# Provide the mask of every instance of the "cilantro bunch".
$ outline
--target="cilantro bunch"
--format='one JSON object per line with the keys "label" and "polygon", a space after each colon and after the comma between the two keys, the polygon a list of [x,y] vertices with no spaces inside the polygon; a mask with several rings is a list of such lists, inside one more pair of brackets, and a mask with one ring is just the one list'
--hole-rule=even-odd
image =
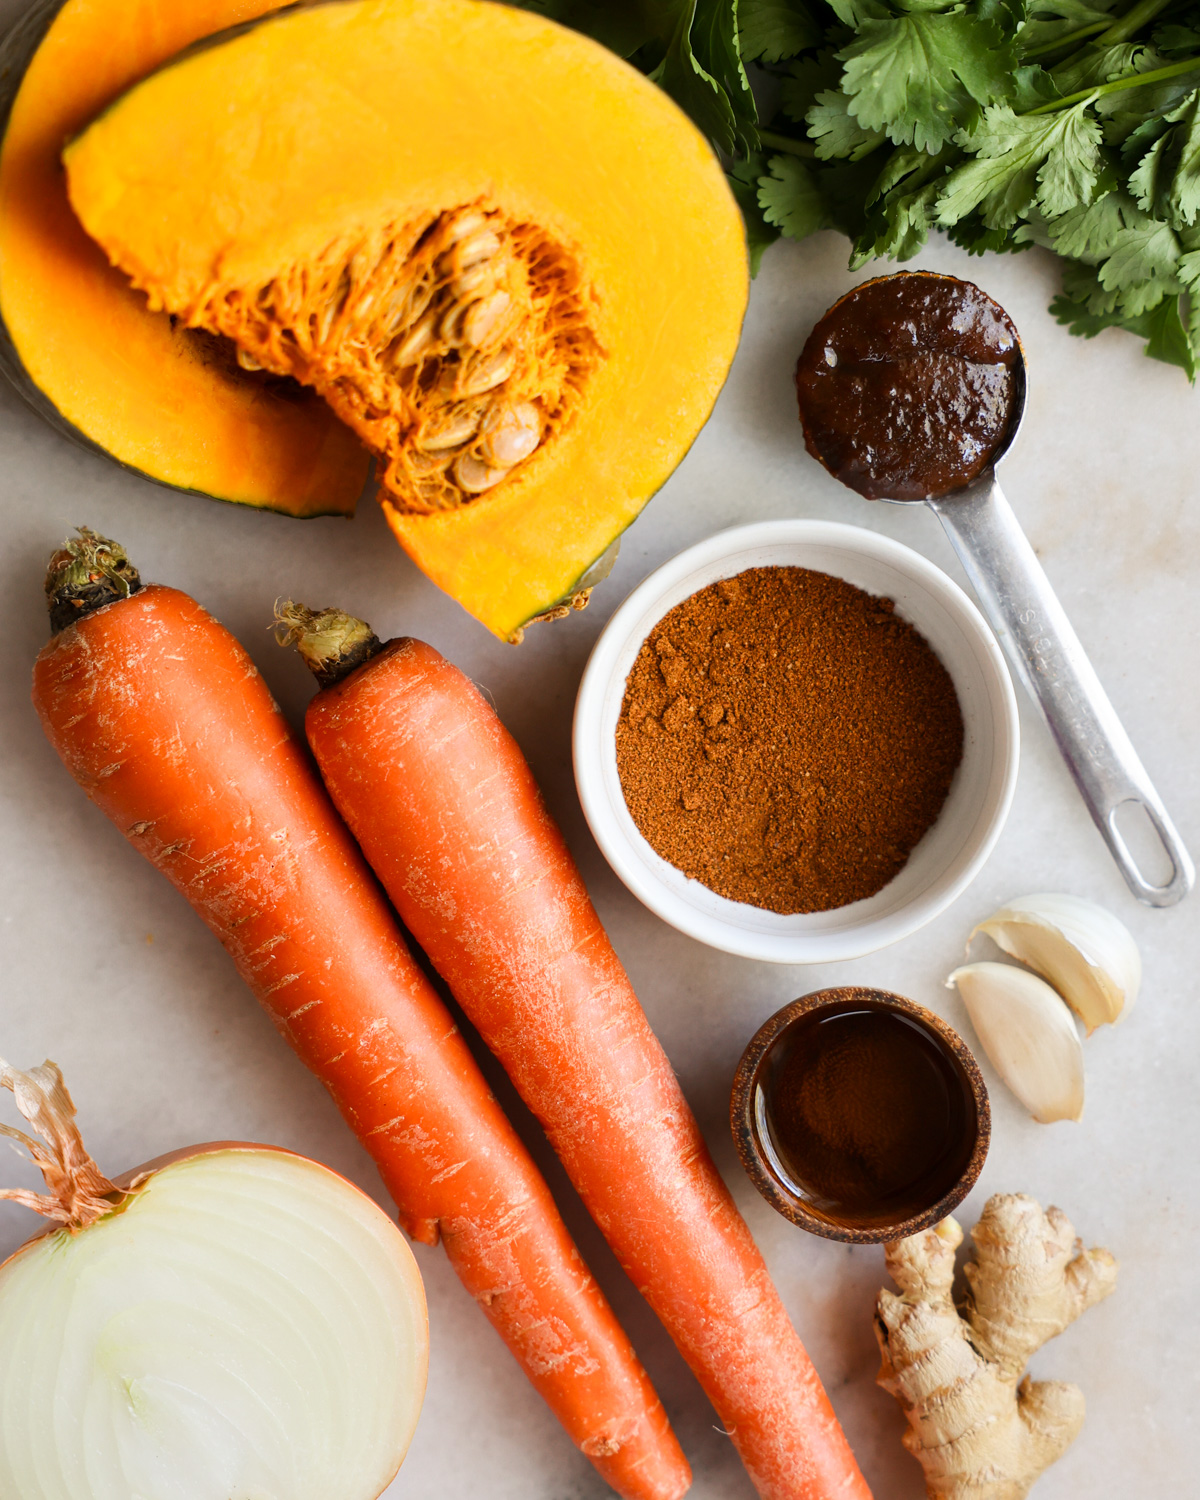
{"label": "cilantro bunch", "polygon": [[[595,37],[632,60],[673,95],[722,153],[746,221],[755,267],[765,247],[782,234],[797,240],[828,226],[850,237],[852,270],[878,257],[904,261],[917,254],[935,228],[972,253],[1046,246],[1063,260],[1062,290],[1050,309],[1073,332],[1088,337],[1112,325],[1144,337],[1148,354],[1179,366],[1194,380],[1200,356],[1200,0],[850,0],[525,0],[525,4]],[[772,112],[760,110],[756,97],[778,99]]]}

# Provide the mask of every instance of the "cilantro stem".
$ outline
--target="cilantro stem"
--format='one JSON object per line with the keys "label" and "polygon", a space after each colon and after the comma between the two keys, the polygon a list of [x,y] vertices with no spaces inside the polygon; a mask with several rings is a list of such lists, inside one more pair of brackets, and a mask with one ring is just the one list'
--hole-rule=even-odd
{"label": "cilantro stem", "polygon": [[922,188],[941,173],[950,162],[961,155],[960,148],[951,141],[945,143],[935,155],[927,155],[922,163],[901,180],[906,193],[914,192]]}
{"label": "cilantro stem", "polygon": [[1192,57],[1161,68],[1100,84],[1022,112],[1023,116],[1035,116],[1059,110],[1099,96],[1133,89],[1161,81],[1190,72],[1200,72],[1200,57]]}
{"label": "cilantro stem", "polygon": [[801,141],[769,130],[759,129],[759,138],[764,145],[801,157],[810,158],[815,157],[816,151],[814,143],[806,141]]}
{"label": "cilantro stem", "polygon": [[1125,42],[1139,29],[1168,5],[1172,0],[1140,0],[1136,4],[1098,37],[1096,42],[1096,46],[1106,46]]}
{"label": "cilantro stem", "polygon": [[1095,46],[1106,46],[1124,42],[1151,19],[1170,4],[1173,0],[1141,0],[1115,22],[1104,21],[1096,22],[1059,36],[1057,39],[1022,52],[1022,61],[1034,60],[1070,50],[1078,42],[1095,36]]}
{"label": "cilantro stem", "polygon": [[1036,60],[1073,47],[1076,42],[1098,34],[1110,24],[1106,21],[1096,22],[1059,36],[1057,39],[1023,51],[1021,55],[1021,62]]}

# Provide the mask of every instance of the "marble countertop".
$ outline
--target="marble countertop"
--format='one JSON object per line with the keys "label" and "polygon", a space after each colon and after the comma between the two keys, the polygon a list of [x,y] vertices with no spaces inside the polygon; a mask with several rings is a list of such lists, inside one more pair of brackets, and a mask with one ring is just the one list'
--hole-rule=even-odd
{"label": "marble countertop", "polygon": [[[749,1035],[782,1003],[818,987],[856,982],[895,989],[932,1007],[973,1039],[959,999],[942,987],[973,924],[1005,898],[1038,890],[1073,891],[1104,903],[1132,928],[1145,956],[1144,995],[1128,1021],[1087,1041],[1088,1105],[1082,1124],[1036,1125],[984,1065],[995,1109],[992,1153],[960,1216],[969,1226],[992,1191],[1025,1191],[1063,1207],[1087,1242],[1107,1245],[1122,1261],[1118,1291],[1034,1358],[1034,1373],[1081,1383],[1089,1412],[1082,1437],[1037,1487],[1038,1500],[1183,1493],[1198,1449],[1194,1370],[1198,1296],[1200,1061],[1200,895],[1162,912],[1139,906],[1127,892],[1039,722],[1023,701],[1023,757],[1014,807],[999,844],[977,881],[936,921],[898,945],[852,963],[787,969],[724,956],[676,933],[640,906],[609,870],[588,835],[573,788],[569,729],[575,690],[592,642],[620,599],[657,564],[715,530],[751,520],[799,515],[842,520],[893,535],[962,579],[936,519],[922,508],[871,506],[838,487],[805,454],[794,409],[790,368],[813,320],[850,285],[844,240],[828,233],[768,252],[730,381],[692,453],[626,538],[617,567],[584,614],[531,630],[523,647],[501,646],[421,576],[393,544],[373,503],[354,520],[297,522],[162,490],[62,441],[7,388],[0,390],[0,578],[6,623],[0,682],[4,769],[0,784],[0,1053],[22,1066],[53,1056],[66,1072],[92,1152],[112,1174],[183,1144],[217,1138],[263,1140],[318,1157],[387,1202],[377,1177],[319,1085],[286,1050],[210,934],[180,898],[83,797],[44,740],[29,701],[30,664],[47,634],[40,585],[47,554],[79,522],[121,539],[146,577],[188,589],[244,641],[288,715],[298,723],[311,686],[296,656],[276,649],[267,629],[276,595],[344,606],[369,619],[380,633],[426,637],[484,686],[530,758],[612,936],[826,1385],[878,1500],[920,1500],[920,1469],[901,1447],[902,1416],[877,1385],[871,1308],[884,1276],[882,1251],[821,1241],[793,1228],[758,1198],[736,1161],[726,1120],[732,1070]],[[1013,314],[1027,347],[1031,385],[1026,427],[1004,470],[1006,490],[1184,838],[1200,854],[1200,683],[1196,602],[1200,579],[1200,399],[1177,370],[1146,360],[1133,337],[1114,331],[1082,344],[1047,315],[1058,271],[1042,252],[974,261],[941,241],[913,264],[976,278]],[[515,1369],[438,1252],[416,1247],[430,1302],[432,1348],[428,1400],[409,1458],[387,1495],[468,1500],[598,1500],[607,1491]],[[551,1182],[580,1245],[646,1362],[695,1468],[694,1500],[740,1500],[753,1492],[692,1375],[619,1269],[503,1075],[485,1058],[498,1091]],[[0,1257],[34,1230],[28,1211],[0,1203]],[[6,1153],[5,1183],[33,1181]]]}

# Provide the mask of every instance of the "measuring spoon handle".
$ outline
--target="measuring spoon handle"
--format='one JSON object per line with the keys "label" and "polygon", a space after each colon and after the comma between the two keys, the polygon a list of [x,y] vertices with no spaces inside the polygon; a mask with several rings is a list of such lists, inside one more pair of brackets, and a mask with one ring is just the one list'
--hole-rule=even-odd
{"label": "measuring spoon handle", "polygon": [[[1096,824],[1131,890],[1143,903],[1161,907],[1177,903],[1193,887],[1194,865],[1127,735],[1021,527],[992,473],[986,473],[971,486],[946,498],[929,502],[946,530],[1009,661],[1037,705]],[[1143,874],[1116,824],[1117,809],[1130,801],[1142,806],[1173,866],[1166,884],[1153,884]]]}

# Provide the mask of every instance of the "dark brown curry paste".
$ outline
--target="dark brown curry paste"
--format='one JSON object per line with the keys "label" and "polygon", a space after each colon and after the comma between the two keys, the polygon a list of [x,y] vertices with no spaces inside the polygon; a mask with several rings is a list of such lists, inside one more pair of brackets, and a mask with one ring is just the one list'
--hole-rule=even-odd
{"label": "dark brown curry paste", "polygon": [[865,282],[837,302],[812,329],[797,365],[796,382],[807,449],[841,482],[870,499],[924,500],[942,497],[975,479],[1004,444],[1018,403],[1021,354],[1015,327],[1002,308],[973,284],[943,274],[901,273]]}

